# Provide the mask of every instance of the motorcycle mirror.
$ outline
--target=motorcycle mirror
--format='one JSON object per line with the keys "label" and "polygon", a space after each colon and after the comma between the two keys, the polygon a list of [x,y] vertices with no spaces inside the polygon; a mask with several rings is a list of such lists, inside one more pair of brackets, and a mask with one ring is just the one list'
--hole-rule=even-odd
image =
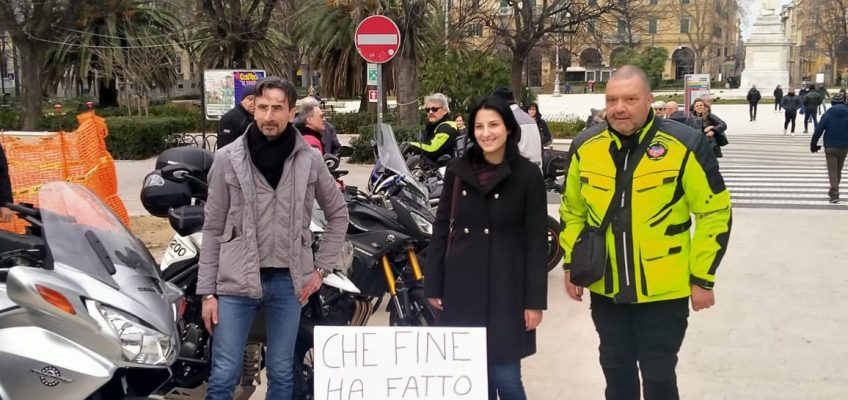
{"label": "motorcycle mirror", "polygon": [[343,146],[339,149],[338,156],[341,157],[349,157],[353,155],[354,151],[353,147],[347,146]]}
{"label": "motorcycle mirror", "polygon": [[338,168],[340,164],[340,162],[339,158],[331,154],[326,154],[323,156],[325,165],[327,166],[330,171],[332,171]]}
{"label": "motorcycle mirror", "polygon": [[162,177],[170,181],[174,182],[181,183],[187,180],[190,175],[190,170],[185,165],[177,163],[178,164],[171,164],[164,167],[160,170]]}

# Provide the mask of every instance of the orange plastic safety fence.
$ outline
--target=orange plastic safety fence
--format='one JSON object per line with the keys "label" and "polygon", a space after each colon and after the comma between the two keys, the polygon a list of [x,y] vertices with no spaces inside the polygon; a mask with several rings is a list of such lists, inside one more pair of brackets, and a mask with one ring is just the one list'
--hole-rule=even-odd
{"label": "orange plastic safety fence", "polygon": [[[30,203],[37,205],[39,187],[45,183],[58,180],[79,183],[85,186],[111,208],[123,223],[129,226],[129,217],[123,202],[118,196],[118,187],[115,163],[104,142],[108,132],[105,120],[90,111],[77,116],[79,127],[74,132],[59,132],[42,137],[36,140],[26,140],[4,135],[0,136],[0,141],[7,157],[14,200],[18,203]],[[24,221],[16,219],[9,223],[0,224],[0,228],[17,232],[23,232],[26,225]]]}

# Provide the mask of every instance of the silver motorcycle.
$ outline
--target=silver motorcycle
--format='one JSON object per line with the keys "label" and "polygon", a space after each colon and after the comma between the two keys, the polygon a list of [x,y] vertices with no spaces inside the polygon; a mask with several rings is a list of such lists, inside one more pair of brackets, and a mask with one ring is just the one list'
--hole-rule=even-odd
{"label": "silver motorcycle", "polygon": [[25,235],[0,230],[0,375],[0,398],[7,400],[28,399],[109,399],[146,398],[171,378],[170,366],[178,353],[177,306],[182,292],[161,278],[155,262],[146,248],[96,196],[82,186],[64,182],[54,182],[43,185],[39,192],[39,206],[5,204],[30,224]]}

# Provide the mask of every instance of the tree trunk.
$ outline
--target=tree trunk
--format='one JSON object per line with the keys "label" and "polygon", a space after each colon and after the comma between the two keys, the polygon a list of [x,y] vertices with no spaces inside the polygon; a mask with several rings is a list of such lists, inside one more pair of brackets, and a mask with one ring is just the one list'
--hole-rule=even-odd
{"label": "tree trunk", "polygon": [[19,41],[17,49],[20,56],[21,68],[20,72],[22,77],[21,82],[25,83],[21,87],[21,99],[23,111],[22,116],[22,129],[26,131],[34,131],[38,129],[38,123],[41,116],[42,100],[42,73],[41,69],[43,54],[43,47],[38,44],[27,41]]}
{"label": "tree trunk", "polygon": [[512,61],[511,82],[511,86],[514,93],[515,101],[519,102],[522,97],[524,85],[523,84],[523,74],[525,62],[527,55],[525,52],[515,52]]}
{"label": "tree trunk", "polygon": [[115,78],[101,78],[98,83],[99,91],[98,105],[101,107],[119,107],[118,96],[118,92]]}
{"label": "tree trunk", "polygon": [[396,88],[398,108],[398,121],[399,127],[412,127],[416,125],[418,120],[419,106],[419,79],[403,79],[406,77],[419,77],[416,59],[403,57],[396,66],[397,70]]}

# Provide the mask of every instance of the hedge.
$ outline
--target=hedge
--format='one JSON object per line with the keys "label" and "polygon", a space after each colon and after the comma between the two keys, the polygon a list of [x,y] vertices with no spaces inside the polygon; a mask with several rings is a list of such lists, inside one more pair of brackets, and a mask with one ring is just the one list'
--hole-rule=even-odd
{"label": "hedge", "polygon": [[586,123],[582,118],[572,115],[561,117],[557,117],[546,119],[550,132],[554,138],[565,138],[574,137],[584,129],[585,129]]}
{"label": "hedge", "polygon": [[188,119],[176,117],[113,117],[105,119],[110,133],[106,138],[107,148],[115,159],[132,160],[145,159],[158,154],[166,149],[166,138],[173,133],[182,133],[190,131],[193,122]]}

